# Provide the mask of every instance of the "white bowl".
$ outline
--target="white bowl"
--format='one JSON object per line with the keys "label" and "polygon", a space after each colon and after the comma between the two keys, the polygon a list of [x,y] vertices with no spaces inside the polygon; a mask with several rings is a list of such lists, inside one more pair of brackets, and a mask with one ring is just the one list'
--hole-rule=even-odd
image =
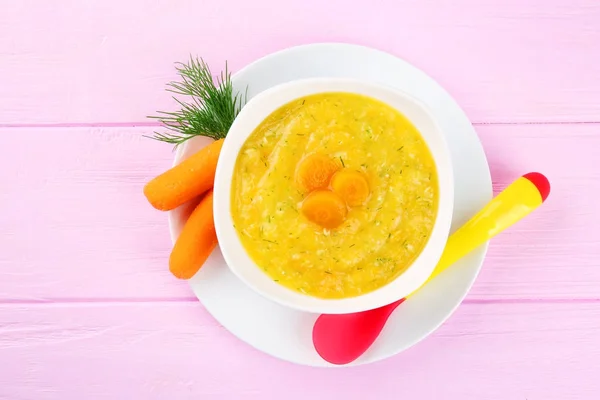
{"label": "white bowl", "polygon": [[[446,244],[453,212],[454,186],[450,155],[444,136],[432,115],[421,102],[405,93],[388,87],[351,79],[317,78],[289,82],[266,90],[250,100],[243,108],[229,130],[219,158],[214,185],[214,215],[216,231],[222,253],[227,264],[233,273],[252,289],[267,298],[285,306],[307,312],[336,314],[358,312],[386,305],[406,296],[421,286],[433,271]],[[249,257],[235,230],[231,213],[231,184],[238,153],[248,137],[261,122],[276,109],[297,98],[322,92],[347,92],[365,95],[381,101],[396,109],[411,121],[423,137],[432,154],[438,174],[438,204],[437,216],[429,239],[421,253],[407,269],[394,280],[379,289],[359,296],[340,299],[322,299],[294,291],[275,282]]]}

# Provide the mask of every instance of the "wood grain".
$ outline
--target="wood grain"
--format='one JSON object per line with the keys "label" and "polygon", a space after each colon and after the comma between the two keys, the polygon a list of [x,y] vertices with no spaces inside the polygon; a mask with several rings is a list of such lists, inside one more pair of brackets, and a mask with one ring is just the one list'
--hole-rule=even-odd
{"label": "wood grain", "polygon": [[517,175],[532,171],[544,172],[551,182],[552,189],[549,197],[540,209],[492,241],[486,262],[472,294],[475,298],[587,298],[600,299],[600,235],[597,229],[600,224],[600,213],[596,205],[596,199],[600,191],[600,162],[596,154],[600,141],[600,124],[558,125],[515,125],[478,126],[477,130],[482,140],[489,161],[495,192],[502,190]]}
{"label": "wood grain", "polygon": [[50,305],[0,306],[0,359],[11,363],[0,375],[0,398],[41,400],[62,398],[109,399],[211,399],[238,398],[262,400],[284,396],[289,400],[310,398],[321,399],[337,398],[364,399],[366,394],[375,399],[396,399],[406,396],[417,399],[475,399],[498,400],[513,399],[576,400],[593,399],[600,390],[600,381],[595,378],[593,367],[600,356],[597,340],[600,330],[600,303],[580,304],[463,304],[452,318],[433,336],[400,355],[379,363],[348,369],[325,370],[298,366],[280,361],[253,350],[213,322],[199,303],[184,303],[145,304]]}
{"label": "wood grain", "polygon": [[5,250],[0,257],[0,298],[6,300],[43,301],[54,298],[70,299],[101,298],[191,297],[187,283],[174,279],[168,270],[168,257],[171,246],[166,215],[149,206],[142,192],[143,185],[171,165],[173,154],[170,146],[142,137],[152,132],[147,129],[70,128],[28,129],[1,130],[2,143],[0,157],[10,160],[11,168],[0,171],[0,186],[11,190],[0,192],[0,208],[5,210],[0,216],[0,232]]}
{"label": "wood grain", "polygon": [[259,57],[290,46],[321,41],[340,41],[372,46],[400,56],[428,73],[450,91],[475,122],[555,121],[600,121],[600,64],[597,57],[600,52],[600,3],[595,0],[531,0],[471,0],[443,1],[380,0],[361,2],[307,0],[302,2],[275,2],[271,0],[239,1],[158,1],[130,0],[115,6],[105,1],[64,0],[59,4],[42,0],[4,2],[0,16],[0,124],[104,123],[146,121],[146,116],[173,106],[164,84],[174,77],[173,62],[186,60],[191,53],[201,55],[218,71],[227,59],[234,71]]}
{"label": "wood grain", "polygon": [[[142,187],[149,179],[170,166],[173,155],[171,146],[142,137],[151,131],[147,128],[0,128],[0,156],[11,168],[0,171],[0,187],[10,188],[0,193],[0,229],[4,250],[0,256],[0,302],[95,301],[110,299],[140,301],[147,299],[180,300],[194,298],[187,284],[173,278],[168,272],[167,261],[171,246],[165,214],[150,208],[142,194]],[[599,124],[573,125],[521,125],[477,126],[490,162],[495,191],[501,190],[519,175],[534,170],[547,174],[554,188],[546,203],[533,214],[493,240],[482,272],[468,299],[600,299],[600,215],[595,205],[600,189],[600,175],[596,153],[600,145]]]}

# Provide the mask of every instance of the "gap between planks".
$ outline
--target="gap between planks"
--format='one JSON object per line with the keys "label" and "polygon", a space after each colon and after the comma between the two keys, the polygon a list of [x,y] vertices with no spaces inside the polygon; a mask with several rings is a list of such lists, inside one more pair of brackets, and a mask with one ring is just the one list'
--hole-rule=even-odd
{"label": "gap between planks", "polygon": [[[162,124],[154,122],[137,122],[101,122],[79,123],[46,123],[24,124],[4,124],[0,123],[0,129],[5,128],[123,128],[146,127],[163,127]],[[473,126],[507,125],[588,125],[600,124],[600,121],[516,121],[518,122],[509,121],[472,122]]]}
{"label": "gap between planks", "polygon": [[[199,301],[196,297],[183,297],[161,298],[139,297],[141,298],[63,298],[41,299],[8,299],[0,300],[0,307],[19,305],[43,306],[62,305],[109,305],[148,304],[183,303],[191,303]],[[600,303],[600,298],[555,298],[551,299],[535,298],[528,299],[525,298],[521,299],[464,299],[461,304],[468,305],[485,305],[508,304],[593,304]]]}

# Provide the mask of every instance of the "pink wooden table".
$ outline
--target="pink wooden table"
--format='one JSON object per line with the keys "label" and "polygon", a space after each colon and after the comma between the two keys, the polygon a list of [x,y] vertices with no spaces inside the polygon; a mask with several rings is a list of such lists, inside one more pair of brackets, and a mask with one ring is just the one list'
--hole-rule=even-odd
{"label": "pink wooden table", "polygon": [[[600,3],[596,0],[445,0],[299,1],[254,0],[146,1],[66,0],[59,2],[1,0],[0,5],[0,383],[0,399],[364,399],[535,399],[546,400],[599,399],[600,393],[600,210],[596,196],[600,195]],[[198,53],[218,69],[227,58],[234,70],[261,56],[285,47],[318,41],[343,41],[371,46],[396,54],[426,71],[451,92],[472,119],[490,162],[496,192],[522,173],[538,169],[550,177],[554,190],[546,204],[535,214],[492,242],[483,270],[471,293],[451,319],[431,337],[396,357],[362,368],[326,370],[301,367],[270,358],[241,342],[216,323],[192,294],[187,284],[173,279],[166,268],[170,244],[165,216],[149,208],[141,194],[143,183],[169,166],[173,156],[170,147],[141,137],[154,129],[146,116],[171,106],[163,85],[174,76],[173,62]]]}

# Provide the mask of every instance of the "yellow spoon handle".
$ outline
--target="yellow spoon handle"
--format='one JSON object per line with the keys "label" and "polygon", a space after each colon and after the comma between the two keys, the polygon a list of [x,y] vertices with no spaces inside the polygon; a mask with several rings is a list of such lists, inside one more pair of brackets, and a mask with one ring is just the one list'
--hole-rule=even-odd
{"label": "yellow spoon handle", "polygon": [[543,203],[549,193],[550,187],[548,180],[544,175],[535,172],[524,175],[513,182],[492,200],[463,226],[450,236],[443,253],[435,269],[428,279],[424,284],[428,282],[445,270],[451,265],[470,252],[526,216]]}

